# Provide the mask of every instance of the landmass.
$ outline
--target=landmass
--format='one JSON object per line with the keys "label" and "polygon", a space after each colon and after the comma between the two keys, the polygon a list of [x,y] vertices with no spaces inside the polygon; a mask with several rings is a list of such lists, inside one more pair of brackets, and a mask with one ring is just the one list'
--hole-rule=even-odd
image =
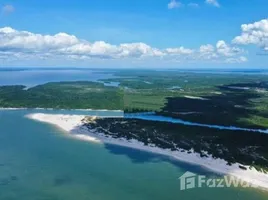
{"label": "landmass", "polygon": [[119,110],[123,110],[123,94],[119,88],[110,86],[106,86],[102,83],[93,82],[87,81],[78,81],[74,82],[54,82],[36,86],[29,88],[25,86],[20,85],[8,86],[0,86],[0,107],[7,108],[43,108],[66,109],[100,109]]}
{"label": "landmass", "polygon": [[0,107],[9,108],[42,108],[65,109],[95,109],[122,110],[127,113],[134,112],[155,112],[159,115],[181,119],[187,121],[199,123],[250,128],[263,129],[268,128],[268,86],[267,75],[253,74],[240,74],[230,73],[224,74],[202,73],[171,71],[129,70],[118,70],[112,73],[119,78],[100,80],[96,82],[85,81],[48,83],[31,87],[21,86],[0,86]]}

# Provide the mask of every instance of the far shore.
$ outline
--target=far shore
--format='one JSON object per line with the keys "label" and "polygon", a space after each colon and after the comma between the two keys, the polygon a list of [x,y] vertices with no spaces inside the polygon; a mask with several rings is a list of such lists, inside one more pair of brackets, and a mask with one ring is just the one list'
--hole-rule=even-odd
{"label": "far shore", "polygon": [[[152,144],[150,144],[147,146],[140,142],[136,140],[127,140],[123,138],[116,139],[108,136],[102,133],[96,133],[87,129],[84,125],[83,119],[87,116],[83,115],[65,115],[53,114],[36,113],[25,116],[34,120],[54,125],[69,133],[73,137],[81,140],[103,144],[112,144],[140,150],[163,155],[173,158],[177,160],[201,166],[207,169],[220,174],[233,176],[241,180],[249,183],[255,186],[263,189],[268,190],[268,175],[264,173],[258,171],[254,168],[250,168],[250,166],[242,166],[248,170],[240,169],[241,164],[237,163],[231,166],[227,165],[226,161],[222,159],[215,159],[210,156],[206,157],[202,157],[198,154],[193,152],[189,153],[182,150],[173,151],[159,148]],[[97,118],[93,116],[91,120],[95,120]]]}
{"label": "far shore", "polygon": [[104,111],[119,112],[125,112],[122,110],[115,110],[99,109],[89,109],[91,108],[85,109],[76,109],[60,108],[42,108],[36,107],[36,108],[20,107],[16,108],[12,107],[0,107],[0,111],[3,110],[68,110],[73,111],[71,110],[76,111]]}

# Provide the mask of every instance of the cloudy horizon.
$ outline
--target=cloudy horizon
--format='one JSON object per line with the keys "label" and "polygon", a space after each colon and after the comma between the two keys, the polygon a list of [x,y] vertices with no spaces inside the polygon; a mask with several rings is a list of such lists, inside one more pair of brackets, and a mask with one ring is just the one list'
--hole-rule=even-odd
{"label": "cloudy horizon", "polygon": [[[223,37],[213,36],[213,31],[217,31],[217,27],[213,29],[209,26],[210,20],[206,18],[202,20],[203,28],[198,31],[197,27],[187,24],[188,28],[174,26],[174,30],[181,32],[185,32],[185,39],[178,38],[168,35],[169,26],[166,31],[160,26],[151,30],[150,41],[147,37],[136,37],[135,33],[140,31],[140,27],[127,30],[125,35],[123,30],[127,28],[121,20],[108,22],[106,27],[104,21],[108,16],[98,22],[92,22],[96,27],[91,29],[89,36],[80,33],[89,32],[85,25],[73,24],[72,21],[68,24],[62,14],[52,14],[57,16],[56,20],[65,21],[68,25],[56,27],[50,30],[51,24],[36,24],[37,21],[44,22],[43,16],[37,20],[33,19],[33,24],[29,23],[24,25],[13,18],[17,15],[30,16],[20,13],[38,6],[31,1],[28,5],[24,7],[20,5],[6,4],[2,5],[2,15],[0,19],[0,66],[70,66],[117,67],[160,67],[164,68],[183,67],[199,68],[222,67],[232,68],[249,67],[266,67],[264,62],[268,60],[268,18],[261,18],[258,20],[253,20],[249,19],[238,26],[231,26],[231,21],[229,29],[237,34],[229,34]],[[168,15],[171,12],[176,12],[175,16],[179,15],[187,9],[191,13],[195,8],[202,15],[202,9],[216,9],[221,10],[225,6],[223,1],[210,0],[186,3],[182,1],[172,0],[166,2],[166,8],[162,8]],[[210,33],[213,38],[213,42],[209,42],[209,37],[201,37],[203,32]],[[119,15],[134,16],[133,12],[123,14],[117,10],[118,14],[112,13],[113,16]],[[110,25],[114,23],[122,26],[111,31]],[[71,27],[78,27],[82,28],[77,33],[70,31]],[[65,5],[71,13],[78,9]],[[161,38],[154,37],[159,34],[166,36]],[[148,22],[141,22],[141,26],[145,26]],[[34,31],[32,27],[38,27],[39,31]],[[75,17],[76,21],[79,14],[76,13]],[[158,21],[162,23],[157,17],[154,21]],[[81,17],[86,16],[82,11]],[[39,11],[45,8],[38,7]],[[204,29],[206,25],[210,30]],[[170,40],[167,42],[162,42],[162,40]],[[166,22],[170,17],[165,17]],[[185,17],[184,21],[190,20]],[[132,19],[133,23],[138,20]],[[50,17],[46,12],[45,16]],[[100,12],[98,8],[95,12]],[[191,36],[195,42],[191,41]],[[41,31],[44,27],[45,32]],[[96,37],[97,32],[100,36]],[[112,36],[119,35],[115,38]],[[93,25],[88,24],[89,27]],[[163,30],[165,34],[161,33]]]}

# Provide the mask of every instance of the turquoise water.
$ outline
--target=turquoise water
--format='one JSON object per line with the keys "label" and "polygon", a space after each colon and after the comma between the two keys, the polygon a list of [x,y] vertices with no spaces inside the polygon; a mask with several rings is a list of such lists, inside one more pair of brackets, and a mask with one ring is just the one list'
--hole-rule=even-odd
{"label": "turquoise water", "polygon": [[[190,171],[200,174],[206,174],[210,176],[216,176],[198,167],[170,160],[164,157],[140,151],[109,145],[105,145],[90,143],[69,138],[66,133],[53,126],[28,119],[23,116],[32,112],[29,110],[19,110],[17,111],[0,111],[0,200],[7,200],[107,200],[213,200],[223,200],[227,199],[238,200],[264,200],[268,198],[268,193],[260,190],[253,189],[231,188],[218,189],[212,188],[204,188],[182,191],[180,191],[178,178],[186,171]],[[47,111],[51,113],[61,113],[62,111]],[[72,114],[74,111],[63,111]]]}

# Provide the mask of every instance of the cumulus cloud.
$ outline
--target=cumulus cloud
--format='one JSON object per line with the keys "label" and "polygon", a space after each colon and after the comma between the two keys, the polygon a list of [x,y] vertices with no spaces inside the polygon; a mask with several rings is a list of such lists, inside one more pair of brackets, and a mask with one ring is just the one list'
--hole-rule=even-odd
{"label": "cumulus cloud", "polygon": [[4,5],[2,8],[2,13],[5,14],[9,14],[15,11],[15,9],[13,5]]}
{"label": "cumulus cloud", "polygon": [[94,58],[95,59],[145,59],[149,58],[169,60],[174,60],[186,61],[184,60],[198,61],[202,60],[214,62],[214,61],[221,62],[233,62],[242,62],[247,60],[245,59],[239,59],[243,51],[236,47],[231,46],[224,41],[219,41],[214,45],[209,44],[203,45],[197,49],[192,49],[181,46],[180,47],[160,49],[148,45],[144,43],[124,43],[117,45],[110,44],[104,41],[89,42],[89,41],[77,38],[76,36],[65,33],[60,33],[53,35],[47,35],[37,34],[26,31],[19,31],[9,27],[0,28],[0,60],[7,60],[15,59],[22,60],[29,60],[32,58],[44,60],[49,59],[63,59],[85,60]]}
{"label": "cumulus cloud", "polygon": [[223,58],[230,63],[230,62],[234,62],[240,63],[248,61],[245,59],[240,59],[242,54],[244,53],[244,50],[241,49],[237,47],[229,45],[225,41],[221,40],[217,42],[215,46],[211,45],[212,44],[203,45],[200,47],[199,52],[199,58],[201,58],[207,60],[219,60],[222,58]]}
{"label": "cumulus cloud", "polygon": [[181,7],[183,4],[180,2],[175,0],[171,0],[168,4],[168,9],[172,9]]}
{"label": "cumulus cloud", "polygon": [[236,47],[232,47],[227,44],[226,43],[225,41],[221,40],[219,41],[218,41],[216,45],[217,49],[217,51],[218,53],[227,57],[230,57],[238,54],[243,52],[240,48]]}
{"label": "cumulus cloud", "polygon": [[45,35],[30,33],[32,32],[22,31],[18,31],[13,29],[9,27],[5,27],[0,29],[0,47],[2,51],[6,49],[11,49],[20,51],[21,50],[30,50],[39,51],[46,50],[51,49],[49,50],[64,48],[64,47],[74,45],[79,43],[79,41],[75,36],[69,35],[65,33],[59,33],[53,36],[49,35]]}
{"label": "cumulus cloud", "polygon": [[57,55],[80,56],[106,58],[119,58],[132,57],[134,58],[150,56],[162,56],[165,54],[158,49],[149,46],[149,45],[142,43],[129,43],[125,44],[115,45],[110,44],[103,41],[97,41],[92,43],[85,40],[78,39],[76,36],[64,33],[60,33],[53,35],[46,35],[36,34],[26,31],[18,31],[9,27],[5,27],[0,29],[0,52],[22,52],[26,54],[36,54],[40,55],[49,54],[56,56]]}
{"label": "cumulus cloud", "polygon": [[217,59],[218,57],[217,51],[216,50],[214,46],[210,44],[206,44],[208,45],[204,45],[200,46],[199,51],[199,57],[206,60],[210,60]]}
{"label": "cumulus cloud", "polygon": [[268,19],[263,19],[263,20],[249,24],[243,24],[241,27],[242,31],[241,35],[238,36],[233,39],[233,44],[247,45],[251,44],[256,45],[267,51],[268,49]]}
{"label": "cumulus cloud", "polygon": [[171,55],[178,54],[186,55],[189,54],[193,54],[194,52],[194,50],[185,48],[184,47],[181,47],[177,48],[167,48],[166,51],[168,54],[173,54]]}
{"label": "cumulus cloud", "polygon": [[216,7],[220,7],[220,5],[218,1],[219,0],[206,0],[207,5],[208,4]]}
{"label": "cumulus cloud", "polygon": [[249,61],[248,60],[246,57],[242,56],[235,58],[228,58],[224,61],[227,63],[241,63]]}

